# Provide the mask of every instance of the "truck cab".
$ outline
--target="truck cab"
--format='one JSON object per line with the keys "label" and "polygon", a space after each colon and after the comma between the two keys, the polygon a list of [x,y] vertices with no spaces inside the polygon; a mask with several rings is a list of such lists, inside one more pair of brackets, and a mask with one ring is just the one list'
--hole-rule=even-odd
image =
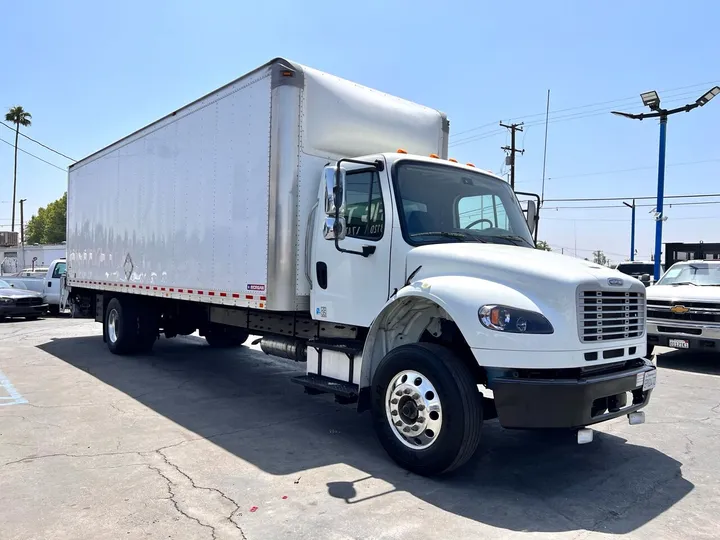
{"label": "truck cab", "polygon": [[[590,262],[535,249],[532,230],[536,226],[534,204],[529,209],[529,224],[511,187],[499,177],[470,165],[433,157],[410,156],[401,151],[339,161],[326,167],[319,195],[320,207],[312,223],[312,245],[308,273],[312,278],[311,313],[316,320],[340,322],[366,329],[359,363],[347,366],[342,352],[308,350],[308,376],[332,377],[358,386],[373,414],[385,449],[405,467],[422,471],[433,466],[413,467],[417,454],[434,448],[441,457],[444,445],[439,434],[458,416],[478,426],[484,417],[497,417],[506,428],[581,428],[622,415],[639,424],[655,383],[655,368],[645,360],[645,287],[639,280]],[[471,428],[464,433],[469,445],[476,436]],[[489,407],[484,395],[492,395],[495,401]],[[485,394],[477,394],[476,383],[485,388]]]}

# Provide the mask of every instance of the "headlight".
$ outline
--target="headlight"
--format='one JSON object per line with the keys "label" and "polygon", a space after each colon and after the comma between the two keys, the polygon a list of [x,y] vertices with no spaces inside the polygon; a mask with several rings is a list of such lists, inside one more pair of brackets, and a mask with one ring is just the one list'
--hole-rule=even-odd
{"label": "headlight", "polygon": [[499,305],[485,305],[480,308],[478,314],[481,323],[488,329],[510,333],[541,334],[552,334],[554,330],[550,322],[540,313]]}
{"label": "headlight", "polygon": [[12,304],[14,301],[12,299],[8,298],[0,298],[0,304]]}

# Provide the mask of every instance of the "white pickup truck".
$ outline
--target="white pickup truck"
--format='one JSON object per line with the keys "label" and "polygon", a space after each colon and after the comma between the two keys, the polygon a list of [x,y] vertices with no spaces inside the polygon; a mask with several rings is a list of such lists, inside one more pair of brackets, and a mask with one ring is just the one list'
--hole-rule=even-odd
{"label": "white pickup truck", "polygon": [[59,314],[62,295],[62,291],[64,284],[64,277],[66,273],[66,260],[62,258],[53,261],[47,270],[46,275],[34,276],[25,275],[19,276],[3,276],[2,280],[8,283],[14,289],[19,282],[24,286],[18,287],[37,292],[42,294],[44,302],[48,304],[48,310],[51,315],[55,315]]}
{"label": "white pickup truck", "polygon": [[648,319],[647,323],[648,341],[648,356],[656,346],[666,346],[678,349],[695,349],[713,352],[720,352],[720,261],[691,261],[675,263],[655,285],[647,289]]}

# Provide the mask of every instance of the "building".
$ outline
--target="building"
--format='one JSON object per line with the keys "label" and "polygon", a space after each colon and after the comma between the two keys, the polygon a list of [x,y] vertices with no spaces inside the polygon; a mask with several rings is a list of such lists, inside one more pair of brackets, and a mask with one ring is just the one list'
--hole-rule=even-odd
{"label": "building", "polygon": [[0,275],[16,273],[26,268],[48,267],[53,260],[66,257],[66,245],[63,243],[52,245],[32,245],[8,247],[0,246]]}
{"label": "building", "polygon": [[665,268],[667,269],[673,264],[680,261],[695,260],[720,260],[720,243],[706,243],[701,241],[697,243],[665,243]]}

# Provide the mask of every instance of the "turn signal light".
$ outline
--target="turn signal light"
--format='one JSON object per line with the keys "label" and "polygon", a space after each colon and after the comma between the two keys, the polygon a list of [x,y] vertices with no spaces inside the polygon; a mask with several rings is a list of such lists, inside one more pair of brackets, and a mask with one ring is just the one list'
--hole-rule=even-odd
{"label": "turn signal light", "polygon": [[409,153],[405,150],[401,148],[397,149],[396,153],[401,154],[405,154]]}

